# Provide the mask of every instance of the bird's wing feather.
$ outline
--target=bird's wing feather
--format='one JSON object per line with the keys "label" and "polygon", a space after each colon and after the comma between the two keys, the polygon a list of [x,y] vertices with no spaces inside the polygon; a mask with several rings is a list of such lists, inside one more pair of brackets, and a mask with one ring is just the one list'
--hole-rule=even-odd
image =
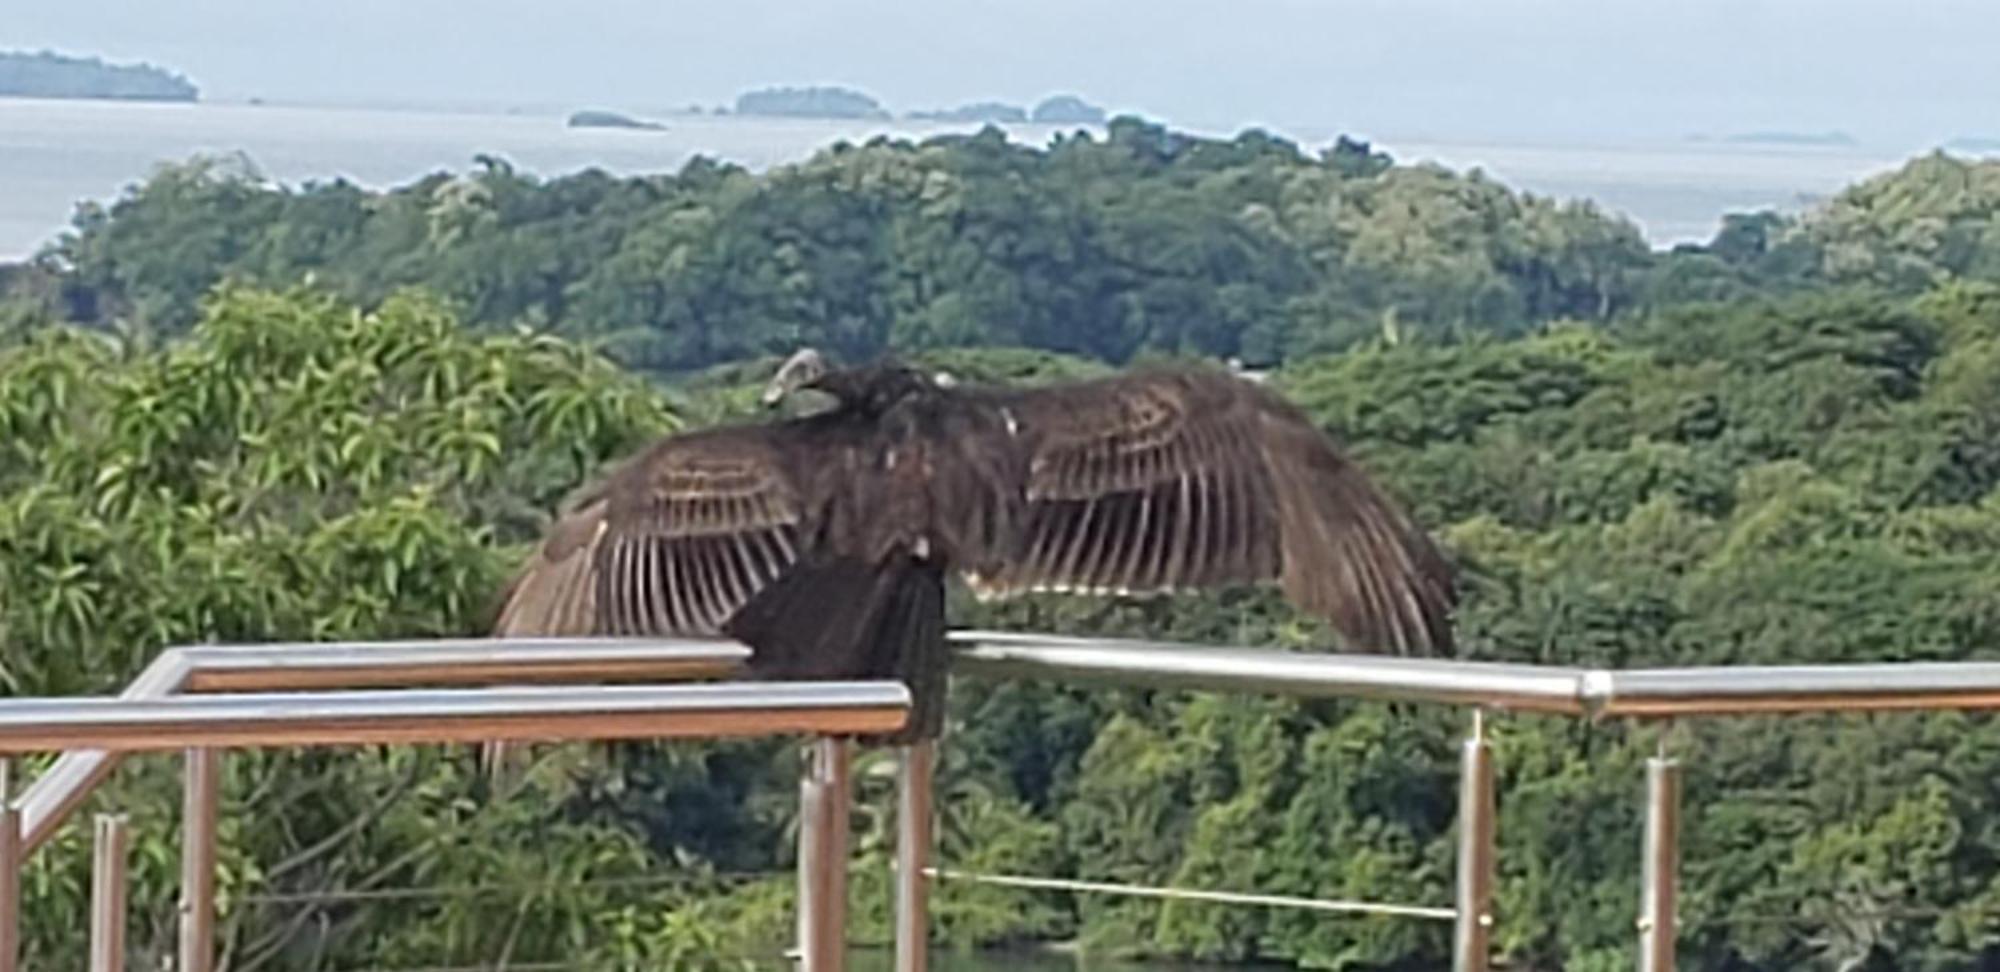
{"label": "bird's wing feather", "polygon": [[1274,393],[1217,370],[1155,370],[1039,390],[969,393],[1003,414],[1011,443],[1025,452],[1015,541],[989,550],[983,563],[967,564],[967,581],[982,596],[1003,596],[1030,590],[1137,593],[1277,580],[1294,604],[1328,619],[1359,647],[1403,653],[1449,653],[1452,639],[1448,619],[1454,598],[1450,568],[1428,537],[1304,416]]}
{"label": "bird's wing feather", "polygon": [[670,634],[714,635],[742,605],[796,562],[807,512],[794,469],[799,458],[783,426],[750,426],[710,430],[668,438],[636,456],[574,500],[506,591],[494,630],[498,637]]}
{"label": "bird's wing feather", "polygon": [[1010,593],[1023,590],[1150,591],[1251,581],[1273,576],[1279,567],[1269,483],[1251,441],[1240,433],[1246,417],[1241,403],[1203,376],[1139,373],[1119,377],[1022,392],[990,393],[1022,455],[1017,541],[994,550],[996,563],[973,566],[982,575],[971,579],[981,593]]}

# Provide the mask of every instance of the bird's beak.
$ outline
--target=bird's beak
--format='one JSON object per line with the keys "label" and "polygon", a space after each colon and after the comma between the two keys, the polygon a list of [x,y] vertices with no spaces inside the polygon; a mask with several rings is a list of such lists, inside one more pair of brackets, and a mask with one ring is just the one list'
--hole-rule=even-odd
{"label": "bird's beak", "polygon": [[794,353],[780,368],[762,394],[762,401],[766,408],[774,408],[792,392],[800,388],[810,386],[825,374],[826,370],[823,358],[814,349],[806,348]]}

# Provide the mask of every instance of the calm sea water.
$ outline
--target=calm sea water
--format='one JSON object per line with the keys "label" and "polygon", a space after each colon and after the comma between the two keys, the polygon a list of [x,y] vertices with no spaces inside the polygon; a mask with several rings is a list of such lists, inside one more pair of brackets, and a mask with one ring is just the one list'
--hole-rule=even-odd
{"label": "calm sea water", "polygon": [[[482,153],[503,157],[521,169],[551,176],[593,166],[617,173],[673,170],[698,153],[759,169],[798,159],[838,140],[860,140],[882,133],[916,136],[977,126],[885,122],[669,117],[665,132],[566,128],[558,113],[488,113],[221,104],[148,104],[0,99],[0,260],[26,256],[62,230],[79,200],[110,200],[161,162],[182,161],[197,153],[243,153],[268,177],[289,183],[342,176],[372,188],[400,184],[437,170],[463,171]],[[1902,161],[1896,157],[1847,149],[1794,149],[1670,142],[1614,146],[1503,145],[1381,140],[1377,143],[1401,161],[1433,160],[1459,170],[1477,166],[1510,185],[1546,196],[1590,198],[1635,220],[1656,245],[1708,238],[1725,212],[1773,207],[1792,210]],[[1010,137],[1032,144],[1045,144],[1055,129],[1024,124],[1010,129]],[[1318,146],[1332,140],[1331,133],[1294,133],[1303,144]]]}

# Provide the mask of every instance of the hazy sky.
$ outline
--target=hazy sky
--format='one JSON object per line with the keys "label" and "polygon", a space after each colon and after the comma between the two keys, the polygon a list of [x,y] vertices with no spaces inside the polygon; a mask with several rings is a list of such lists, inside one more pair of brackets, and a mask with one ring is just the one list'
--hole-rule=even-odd
{"label": "hazy sky", "polygon": [[432,0],[0,0],[0,48],[49,48],[161,63],[182,70],[219,98],[651,108],[728,102],[741,89],[773,83],[840,83],[860,87],[898,111],[994,97],[1023,103],[1061,89],[1186,126],[1230,129],[1261,123],[1307,136],[1339,129],[1373,136],[1618,138],[1761,129],[1842,130],[1888,148],[1919,147],[1959,135],[2000,134],[2000,1],[1972,0],[1019,0],[1009,3],[962,0],[480,0],[446,4]]}

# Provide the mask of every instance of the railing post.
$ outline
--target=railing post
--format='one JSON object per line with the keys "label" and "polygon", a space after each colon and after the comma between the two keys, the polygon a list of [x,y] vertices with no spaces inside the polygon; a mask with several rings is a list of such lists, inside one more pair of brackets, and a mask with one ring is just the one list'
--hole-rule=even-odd
{"label": "railing post", "polygon": [[89,954],[91,972],[124,972],[127,886],[126,864],[127,830],[125,816],[99,814],[95,820]]}
{"label": "railing post", "polygon": [[1681,771],[1677,762],[1660,755],[1647,760],[1646,818],[1644,823],[1639,952],[1639,972],[1673,972],[1676,964],[1677,896]]}
{"label": "railing post", "polygon": [[1494,782],[1491,752],[1483,731],[1483,714],[1475,711],[1471,732],[1462,744],[1458,821],[1457,884],[1453,972],[1487,972],[1492,920],[1491,909],[1495,876],[1494,833],[1495,813]]}
{"label": "railing post", "polygon": [[20,877],[24,862],[20,811],[14,806],[13,759],[0,756],[0,972],[17,972],[21,953],[20,920],[21,901]]}
{"label": "railing post", "polygon": [[799,860],[798,945],[803,972],[840,972],[844,968],[845,948],[851,750],[846,738],[822,737],[812,744],[807,770],[802,780]]}
{"label": "railing post", "polygon": [[903,748],[899,794],[896,887],[895,972],[926,972],[928,943],[928,875],[933,849],[934,776],[936,753],[936,740],[923,740]]}
{"label": "railing post", "polygon": [[192,748],[185,751],[181,897],[179,907],[179,972],[211,972],[214,960],[214,940],[217,818],[220,784],[220,751],[208,748]]}

